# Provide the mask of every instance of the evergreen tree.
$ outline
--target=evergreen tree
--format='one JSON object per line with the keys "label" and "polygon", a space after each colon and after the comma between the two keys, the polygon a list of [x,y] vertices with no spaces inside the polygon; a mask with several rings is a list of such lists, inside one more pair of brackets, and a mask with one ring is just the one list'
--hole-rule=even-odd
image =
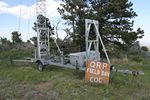
{"label": "evergreen tree", "polygon": [[37,25],[39,27],[43,27],[45,23],[46,20],[46,29],[47,27],[50,31],[50,35],[54,34],[53,31],[54,29],[51,25],[49,18],[46,18],[46,17],[42,15],[38,15],[37,18],[37,22],[34,22],[34,25],[33,30],[37,31]]}
{"label": "evergreen tree", "polygon": [[1,38],[0,36],[0,44],[3,45],[11,45],[10,39],[9,41],[7,38]]}
{"label": "evergreen tree", "polygon": [[[35,23],[34,21],[34,26],[32,27],[34,31],[38,32],[37,31],[37,26],[40,27],[41,27],[45,28],[45,20],[46,22],[46,28],[48,28],[49,30],[49,35],[54,35],[54,31],[53,33],[54,29],[51,25],[51,23],[48,17],[47,19],[46,17],[42,15],[38,15],[37,17],[37,21]],[[34,43],[35,47],[37,47],[37,37],[33,37],[29,39]]]}
{"label": "evergreen tree", "polygon": [[37,46],[37,37],[33,36],[35,37],[30,38],[30,39],[33,43],[36,48]]}
{"label": "evergreen tree", "polygon": [[22,40],[20,36],[22,35],[18,33],[20,32],[16,31],[13,31],[12,34],[12,40],[13,44],[22,43]]}
{"label": "evergreen tree", "polygon": [[[59,13],[61,14],[63,19],[67,20],[69,24],[73,24],[74,40],[76,40],[78,46],[79,44],[82,50],[84,46],[84,38],[85,32],[84,27],[84,19],[88,18],[90,19],[94,19],[99,21],[99,26],[100,34],[105,44],[113,44],[123,47],[123,48],[126,47],[126,48],[132,45],[138,38],[142,38],[144,35],[143,36],[144,31],[139,28],[138,27],[137,31],[133,31],[133,28],[134,22],[132,19],[136,17],[138,15],[133,11],[132,6],[133,4],[127,0],[63,0],[64,3],[63,4],[62,3],[60,8],[58,8]],[[91,32],[93,31],[92,29]]]}

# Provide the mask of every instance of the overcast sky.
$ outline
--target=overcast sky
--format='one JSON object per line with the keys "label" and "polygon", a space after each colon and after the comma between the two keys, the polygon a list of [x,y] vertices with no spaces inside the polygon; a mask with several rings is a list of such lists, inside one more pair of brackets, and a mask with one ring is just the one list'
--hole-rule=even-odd
{"label": "overcast sky", "polygon": [[[0,0],[0,36],[2,37],[6,37],[9,39],[11,39],[11,32],[17,30],[15,31],[19,31],[22,33],[22,37],[24,41],[25,41],[31,37],[34,36],[36,36],[36,34],[32,29],[33,23],[35,20],[35,6],[36,0]],[[149,3],[150,5],[150,0],[129,0],[134,4],[133,7],[134,11],[138,14],[138,18],[137,16],[134,21],[135,21],[134,30],[135,30],[139,27],[140,27],[145,30],[145,35],[143,39],[140,40],[141,44],[144,45],[150,46],[150,25],[150,15],[149,10],[150,8]],[[60,5],[61,1],[62,0],[47,0],[47,17],[52,21],[52,25],[56,25],[57,22],[61,20],[62,23],[64,23],[63,22],[58,12],[57,11],[57,7]],[[63,30],[66,26],[62,25],[64,24],[61,24],[59,26],[59,37],[62,38],[65,36],[65,32]],[[20,20],[20,26],[19,23],[19,18]],[[21,8],[21,12],[20,14],[20,10]],[[21,13],[21,17],[20,15]],[[23,2],[20,2],[21,1]]]}

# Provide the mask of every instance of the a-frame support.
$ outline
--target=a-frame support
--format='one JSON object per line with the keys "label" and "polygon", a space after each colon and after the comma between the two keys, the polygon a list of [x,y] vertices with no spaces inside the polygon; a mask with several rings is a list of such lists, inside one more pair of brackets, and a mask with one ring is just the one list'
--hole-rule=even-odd
{"label": "a-frame support", "polygon": [[[97,60],[100,60],[99,45],[100,43],[102,46],[107,59],[107,60],[110,65],[110,60],[107,53],[104,45],[101,37],[99,31],[99,22],[97,20],[85,19],[85,40],[86,44],[85,42],[86,46],[86,62],[88,60],[90,56],[90,52],[92,44],[94,45],[94,48],[97,55]],[[96,39],[94,40],[89,40],[89,35],[92,23],[94,26],[95,33],[96,35]]]}

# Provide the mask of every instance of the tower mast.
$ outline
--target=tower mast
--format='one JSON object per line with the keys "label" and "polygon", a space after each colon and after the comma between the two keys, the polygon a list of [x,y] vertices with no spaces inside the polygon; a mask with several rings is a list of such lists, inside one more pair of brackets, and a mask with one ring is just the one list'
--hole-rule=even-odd
{"label": "tower mast", "polygon": [[38,59],[42,59],[44,57],[49,55],[49,30],[47,26],[46,25],[46,0],[37,0],[36,3],[36,16],[37,20],[36,18],[37,26],[37,55]]}

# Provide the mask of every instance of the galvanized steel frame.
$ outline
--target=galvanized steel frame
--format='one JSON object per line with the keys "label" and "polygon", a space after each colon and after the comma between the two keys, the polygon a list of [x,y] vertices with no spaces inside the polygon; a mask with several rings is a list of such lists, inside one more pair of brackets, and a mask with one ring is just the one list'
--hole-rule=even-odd
{"label": "galvanized steel frame", "polygon": [[[100,42],[102,46],[107,59],[108,63],[111,64],[110,61],[110,60],[106,51],[106,49],[104,45],[101,37],[99,31],[99,22],[97,20],[85,19],[85,37],[86,51],[86,62],[88,60],[90,55],[90,51],[92,43],[94,44],[95,50],[98,56],[99,56],[97,60],[100,60],[99,45]],[[89,40],[89,36],[90,30],[92,23],[94,26],[96,36],[96,40]]]}
{"label": "galvanized steel frame", "polygon": [[[49,56],[50,49],[49,40],[49,34],[50,30],[46,27],[46,17],[45,20],[43,25],[42,23],[41,27],[38,22],[38,18],[37,19],[37,55],[38,59],[42,59],[43,56]],[[44,16],[45,18],[46,16],[46,0],[37,0],[36,3],[36,17],[38,17],[40,15]],[[41,50],[43,49],[47,50],[44,52]],[[42,39],[40,38],[45,37]]]}

